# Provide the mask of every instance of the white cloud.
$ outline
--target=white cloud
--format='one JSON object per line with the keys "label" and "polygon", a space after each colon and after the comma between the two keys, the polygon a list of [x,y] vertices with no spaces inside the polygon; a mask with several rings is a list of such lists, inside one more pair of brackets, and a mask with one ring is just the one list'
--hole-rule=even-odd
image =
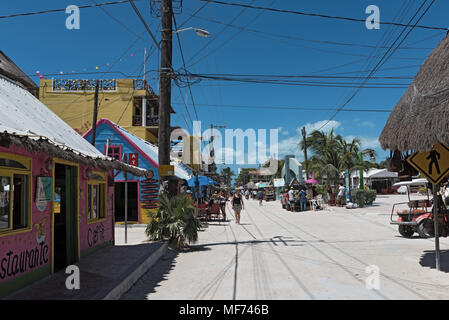
{"label": "white cloud", "polygon": [[357,124],[360,127],[375,127],[374,123],[369,121],[363,121]]}
{"label": "white cloud", "polygon": [[334,129],[334,130],[340,127],[340,131],[342,129],[341,127],[341,123],[337,121],[333,120],[324,120],[313,123],[308,123],[304,126],[298,128],[297,130],[300,135],[302,127],[306,128],[307,135],[308,134],[315,130],[319,130],[324,132],[327,133]]}
{"label": "white cloud", "polygon": [[285,127],[281,126],[277,128],[278,131],[280,135],[284,135],[284,136],[289,134],[288,128],[287,130]]}
{"label": "white cloud", "polygon": [[355,138],[356,138],[360,139],[362,149],[368,149],[366,148],[375,149],[379,149],[380,147],[380,143],[378,139],[378,137],[358,136],[344,136],[344,139],[348,141],[350,141]]}

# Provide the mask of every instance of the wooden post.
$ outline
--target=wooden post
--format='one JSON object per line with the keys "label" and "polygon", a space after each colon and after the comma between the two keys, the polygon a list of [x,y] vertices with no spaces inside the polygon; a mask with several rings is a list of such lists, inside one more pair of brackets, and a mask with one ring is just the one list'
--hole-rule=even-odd
{"label": "wooden post", "polygon": [[304,152],[305,164],[306,178],[308,181],[309,177],[308,168],[307,151],[307,147],[306,134],[305,126],[304,128],[303,126],[302,131],[304,146]]}
{"label": "wooden post", "polygon": [[439,235],[439,231],[438,210],[439,205],[438,190],[438,185],[433,184],[433,213],[434,223],[435,245],[436,267],[436,268],[439,272],[441,269],[440,260],[440,256]]}
{"label": "wooden post", "polygon": [[[159,111],[159,129],[158,136],[159,154],[158,158],[159,162],[159,166],[170,165],[170,117],[171,95],[172,53],[172,0],[162,0],[161,3],[162,27],[161,32],[161,53],[160,88]],[[160,181],[161,185],[164,178],[160,176]]]}
{"label": "wooden post", "polygon": [[99,84],[99,80],[96,80],[95,92],[94,97],[94,106],[93,115],[92,134],[92,138],[91,143],[94,147],[95,146],[96,132],[96,128],[98,109],[98,100]]}

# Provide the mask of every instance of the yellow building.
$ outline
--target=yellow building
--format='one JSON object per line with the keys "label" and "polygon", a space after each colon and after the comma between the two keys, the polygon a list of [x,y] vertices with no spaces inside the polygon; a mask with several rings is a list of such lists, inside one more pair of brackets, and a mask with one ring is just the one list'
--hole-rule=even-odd
{"label": "yellow building", "polygon": [[[106,118],[119,125],[140,138],[157,144],[158,130],[158,114],[159,108],[158,97],[151,88],[144,80],[124,79],[114,79],[112,80],[99,80],[98,109],[97,119]],[[96,80],[41,79],[39,93],[40,100],[81,135],[92,127]],[[171,113],[175,113],[172,108]]]}

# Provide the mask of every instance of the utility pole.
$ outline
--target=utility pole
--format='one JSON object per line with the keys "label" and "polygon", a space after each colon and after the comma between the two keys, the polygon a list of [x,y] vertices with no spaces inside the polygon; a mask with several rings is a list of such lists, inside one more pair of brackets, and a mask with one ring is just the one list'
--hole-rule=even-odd
{"label": "utility pole", "polygon": [[305,165],[306,175],[306,179],[309,179],[308,167],[307,152],[307,147],[306,134],[306,130],[304,126],[302,129],[303,140],[304,146],[304,151]]}
{"label": "utility pole", "polygon": [[94,147],[95,146],[96,132],[96,127],[98,111],[98,100],[99,84],[99,80],[96,80],[95,90],[94,99],[93,121],[92,128],[92,138],[91,143]]}
{"label": "utility pole", "polygon": [[210,165],[210,166],[212,169],[212,171],[216,171],[215,158],[215,153],[213,145],[214,139],[214,128],[217,129],[222,129],[227,127],[223,125],[215,125],[211,124],[211,128],[210,147],[210,159],[211,157],[213,161]]}
{"label": "utility pole", "polygon": [[[161,0],[161,14],[162,18],[161,41],[160,87],[159,108],[159,119],[158,140],[159,154],[158,158],[160,167],[163,166],[170,165],[170,118],[171,96],[172,59],[172,14],[173,16],[172,0]],[[164,178],[159,177],[161,185]]]}

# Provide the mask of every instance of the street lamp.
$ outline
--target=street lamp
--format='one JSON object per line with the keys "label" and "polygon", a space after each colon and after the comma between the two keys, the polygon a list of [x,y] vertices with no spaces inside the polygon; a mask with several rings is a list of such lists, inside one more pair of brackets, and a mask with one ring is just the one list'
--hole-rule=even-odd
{"label": "street lamp", "polygon": [[189,27],[187,28],[173,31],[173,35],[174,34],[182,32],[189,30],[194,30],[198,36],[205,37],[209,37],[210,35],[210,33],[208,31],[201,29],[193,27]]}

